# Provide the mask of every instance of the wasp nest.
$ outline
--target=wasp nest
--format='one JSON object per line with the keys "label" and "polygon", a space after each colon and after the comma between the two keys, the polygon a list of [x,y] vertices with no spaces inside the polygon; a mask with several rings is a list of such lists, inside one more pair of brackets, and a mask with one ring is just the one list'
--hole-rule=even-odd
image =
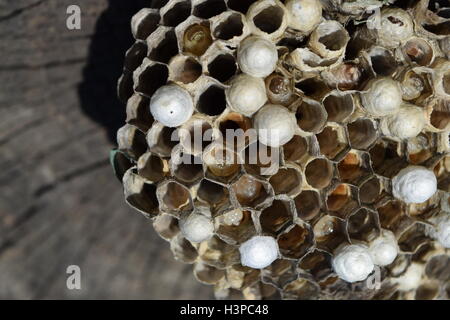
{"label": "wasp nest", "polygon": [[118,85],[119,97],[126,102],[127,122],[117,133],[118,147],[111,156],[116,174],[123,183],[126,202],[151,220],[159,236],[168,241],[176,259],[193,265],[194,276],[202,283],[213,285],[217,298],[276,299],[450,299],[450,142],[450,6],[447,1],[291,0],[154,0],[151,6],[138,12],[131,21],[135,43],[126,54],[124,71]]}

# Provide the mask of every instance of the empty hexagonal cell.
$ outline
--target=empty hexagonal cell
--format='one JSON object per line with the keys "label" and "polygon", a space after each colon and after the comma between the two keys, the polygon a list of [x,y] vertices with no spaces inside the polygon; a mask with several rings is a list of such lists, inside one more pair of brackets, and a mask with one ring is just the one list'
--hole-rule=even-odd
{"label": "empty hexagonal cell", "polygon": [[200,157],[198,157],[187,154],[183,154],[183,158],[185,159],[182,163],[178,163],[172,162],[171,169],[173,175],[179,180],[185,183],[191,184],[196,182],[200,180],[203,176],[203,169]]}
{"label": "empty hexagonal cell", "polygon": [[305,173],[305,177],[308,184],[315,188],[320,189],[324,188],[329,185],[334,176],[334,166],[328,159],[318,158],[309,162],[306,166]]}
{"label": "empty hexagonal cell", "polygon": [[202,56],[208,49],[212,45],[213,41],[209,24],[204,22],[194,23],[190,22],[188,27],[184,30],[183,39],[183,51],[197,56]]}
{"label": "empty hexagonal cell", "polygon": [[269,266],[264,269],[263,274],[263,279],[265,282],[274,283],[279,287],[279,284],[284,282],[283,279],[292,279],[296,277],[295,265],[292,260],[282,259],[277,259]]}
{"label": "empty hexagonal cell", "polygon": [[283,32],[286,27],[287,14],[286,11],[280,2],[268,2],[264,7],[263,2],[259,2],[260,7],[252,6],[247,13],[247,18],[252,25],[261,33],[271,35],[276,34],[280,34],[280,32]]}
{"label": "empty hexagonal cell", "polygon": [[160,209],[168,213],[171,213],[179,215],[182,212],[186,212],[192,210],[193,206],[191,196],[189,191],[186,187],[179,183],[173,180],[169,180],[162,183],[158,186],[157,191],[157,195],[160,205]]}
{"label": "empty hexagonal cell", "polygon": [[178,54],[178,46],[176,36],[174,30],[171,28],[164,27],[160,27],[147,38],[147,44],[149,48],[149,55],[148,55],[151,60],[157,61],[163,63],[168,63],[172,57]]}
{"label": "empty hexagonal cell", "polygon": [[139,176],[135,168],[130,168],[124,175],[123,182],[125,197],[126,202],[132,207],[148,217],[154,216],[159,213],[158,205],[158,201],[156,195],[156,186],[152,184],[146,182],[145,179]]}
{"label": "empty hexagonal cell", "polygon": [[228,190],[223,186],[206,179],[203,179],[201,182],[197,191],[197,199],[206,203],[213,208],[224,202],[226,202],[229,196],[228,194]]}
{"label": "empty hexagonal cell", "polygon": [[224,90],[220,85],[212,84],[205,89],[198,95],[196,107],[198,111],[204,114],[211,116],[216,116],[221,114],[225,110],[226,106],[226,102]]}
{"label": "empty hexagonal cell", "polygon": [[184,263],[191,264],[195,262],[198,256],[198,252],[192,244],[179,233],[171,240],[170,244],[170,248],[173,254],[175,259]]}
{"label": "empty hexagonal cell", "polygon": [[268,178],[268,176],[276,174],[279,170],[281,163],[280,149],[278,148],[267,147],[267,146],[259,142],[255,142],[250,144],[247,148],[243,150],[242,155],[243,160],[244,164],[244,168],[247,173],[260,177],[264,179]]}
{"label": "empty hexagonal cell", "polygon": [[269,183],[265,181],[258,179],[250,175],[246,174],[240,177],[236,182],[232,184],[231,188],[232,194],[237,202],[244,208],[257,209],[267,206],[271,202],[273,195],[273,190]]}
{"label": "empty hexagonal cell", "polygon": [[308,139],[304,137],[297,135],[295,135],[290,141],[283,145],[283,154],[285,161],[290,161],[295,162],[300,161],[305,157],[308,155]]}
{"label": "empty hexagonal cell", "polygon": [[404,158],[399,155],[398,151],[400,147],[398,143],[394,142],[380,141],[369,151],[372,163],[372,167],[375,173],[385,177],[392,178],[402,169],[409,165]]}
{"label": "empty hexagonal cell", "polygon": [[168,241],[169,241],[179,233],[180,231],[178,224],[178,219],[169,214],[161,213],[153,220],[153,227],[160,237]]}
{"label": "empty hexagonal cell", "polygon": [[200,115],[195,115],[192,117],[180,127],[178,134],[180,139],[180,143],[184,151],[194,155],[198,155],[204,151],[207,146],[213,143],[215,137],[213,133],[212,124],[207,117],[204,117]]}
{"label": "empty hexagonal cell", "polygon": [[252,128],[252,123],[250,118],[246,117],[239,113],[234,112],[230,112],[223,115],[217,120],[217,124],[220,130],[221,136],[227,147],[233,150],[240,150],[256,139],[256,133],[248,129]]}
{"label": "empty hexagonal cell", "polygon": [[402,252],[407,253],[414,253],[422,246],[430,242],[430,239],[427,234],[426,225],[420,222],[415,222],[406,229],[401,235],[398,240],[398,245]]}
{"label": "empty hexagonal cell", "polygon": [[126,111],[127,116],[126,117],[126,122],[138,128],[143,132],[147,132],[150,127],[153,124],[154,120],[151,114],[148,109],[149,103],[149,99],[139,94],[135,93],[127,102]]}
{"label": "empty hexagonal cell", "polygon": [[[448,130],[450,127],[450,100],[440,99],[442,100],[436,100],[430,109],[430,115],[429,121],[432,128],[438,131]],[[449,72],[447,83],[448,81],[448,90],[450,96],[450,74]]]}
{"label": "empty hexagonal cell", "polygon": [[227,10],[227,8],[224,0],[204,0],[202,1],[198,1],[193,10],[193,14],[198,17],[205,19],[208,19],[221,13]]}
{"label": "empty hexagonal cell", "polygon": [[305,131],[315,133],[319,132],[324,126],[327,118],[327,114],[323,106],[319,103],[313,100],[305,99],[299,105],[296,110],[295,114],[297,119],[297,123],[300,128]]}
{"label": "empty hexagonal cell", "polygon": [[313,276],[316,281],[320,281],[325,279],[330,276],[333,272],[331,262],[333,257],[329,253],[316,249],[312,250],[314,251],[309,252],[303,257],[301,259],[298,265],[302,270],[306,271]]}
{"label": "empty hexagonal cell", "polygon": [[343,158],[350,148],[347,139],[344,128],[340,126],[328,126],[324,128],[322,132],[316,135],[318,141],[320,146],[320,152],[329,159],[338,161]]}
{"label": "empty hexagonal cell", "polygon": [[208,146],[205,150],[202,156],[204,165],[206,170],[205,175],[208,179],[212,180],[217,181],[223,184],[228,184],[232,181],[240,174],[241,168],[240,162],[238,159],[238,155],[233,151],[225,148],[221,145],[216,143]]}
{"label": "empty hexagonal cell", "polygon": [[337,167],[340,178],[340,181],[356,185],[361,181],[368,177],[371,173],[370,160],[370,156],[366,153],[354,150],[356,151],[350,151],[339,163]]}
{"label": "empty hexagonal cell", "polygon": [[350,239],[355,240],[364,241],[368,242],[376,238],[379,234],[380,230],[377,212],[365,208],[361,208],[350,215],[347,221],[347,231]]}
{"label": "empty hexagonal cell", "polygon": [[221,279],[226,276],[225,275],[225,271],[216,268],[208,265],[200,261],[195,263],[193,272],[195,277],[198,281],[202,283],[212,285],[210,284],[215,284]]}
{"label": "empty hexagonal cell", "polygon": [[297,280],[293,281],[286,285],[283,289],[283,297],[286,298],[302,300],[316,300],[320,292],[320,288],[319,285],[307,279],[303,278],[298,278]]}
{"label": "empty hexagonal cell", "polygon": [[130,71],[126,70],[125,69],[123,73],[118,80],[117,85],[117,91],[119,100],[123,103],[126,103],[129,98],[134,94],[134,90],[133,88],[134,84],[133,77],[133,73]]}
{"label": "empty hexagonal cell", "polygon": [[213,34],[214,38],[222,40],[230,40],[235,37],[239,37],[244,34],[244,30],[245,16],[237,12],[227,12],[222,14],[216,23],[213,29]]}
{"label": "empty hexagonal cell", "polygon": [[133,72],[140,66],[144,59],[147,55],[147,50],[148,50],[147,46],[145,42],[137,41],[128,49],[125,55],[124,64],[124,68],[128,71]]}
{"label": "empty hexagonal cell", "polygon": [[187,56],[183,55],[177,55],[176,57],[172,58],[169,64],[169,79],[172,81],[187,84],[195,82],[202,74],[202,66],[197,60],[192,57]]}
{"label": "empty hexagonal cell", "polygon": [[124,153],[116,149],[115,149],[110,152],[110,162],[113,168],[114,173],[119,181],[121,182],[124,175],[127,170],[131,168],[134,164],[130,158]]}
{"label": "empty hexagonal cell", "polygon": [[164,163],[162,159],[158,156],[147,152],[140,157],[137,162],[137,166],[138,174],[148,180],[152,182],[156,182],[162,180],[165,174],[164,169]]}
{"label": "empty hexagonal cell", "polygon": [[292,223],[294,216],[292,208],[292,203],[287,201],[279,200],[274,200],[272,204],[267,208],[262,211],[260,217],[260,221],[263,232],[267,232],[273,234],[277,234],[283,231],[285,227]]}
{"label": "empty hexagonal cell", "polygon": [[281,296],[279,290],[274,285],[260,282],[257,283],[244,289],[243,292],[244,296],[246,300],[280,300]]}
{"label": "empty hexagonal cell", "polygon": [[327,95],[323,101],[323,103],[328,115],[328,121],[338,122],[342,122],[348,119],[352,114],[354,110],[354,105],[353,96],[350,94],[343,94],[337,91],[333,91],[331,94]]}
{"label": "empty hexagonal cell", "polygon": [[191,12],[191,1],[187,0],[179,0],[175,1],[171,1],[168,5],[161,9],[160,13],[162,17],[162,23],[166,26],[174,27],[178,25],[189,17]]}
{"label": "empty hexagonal cell", "polygon": [[297,216],[303,220],[308,221],[314,219],[320,212],[321,205],[321,201],[320,196],[318,192],[313,190],[303,190],[299,195],[294,198],[294,201],[297,212]]}
{"label": "empty hexagonal cell", "polygon": [[341,218],[346,219],[353,210],[358,207],[358,203],[357,199],[358,193],[357,188],[351,186],[347,184],[342,184],[337,185],[332,191],[328,193],[326,200],[327,208],[331,215],[335,215]]}
{"label": "empty hexagonal cell", "polygon": [[172,128],[166,127],[162,124],[158,122],[155,122],[150,129],[147,134],[146,138],[149,149],[151,152],[161,156],[162,157],[169,157],[171,154],[173,148],[177,145],[179,141],[178,132],[177,128]]}
{"label": "empty hexagonal cell", "polygon": [[439,281],[428,280],[417,288],[415,292],[415,299],[418,300],[432,300],[438,297],[440,289],[440,285]]}
{"label": "empty hexagonal cell", "polygon": [[155,31],[159,24],[160,20],[160,16],[158,10],[148,8],[144,8],[134,15],[131,22],[131,27],[133,35],[135,39],[144,40],[153,32]]}
{"label": "empty hexagonal cell", "polygon": [[298,194],[301,191],[303,178],[301,172],[301,168],[292,164],[287,164],[285,168],[280,168],[276,174],[271,177],[269,181],[272,186],[274,190],[276,195],[281,194],[285,194],[291,196]]}
{"label": "empty hexagonal cell", "polygon": [[359,119],[355,121],[347,124],[348,133],[349,137],[350,144],[353,148],[358,149],[365,150],[369,148],[377,139],[378,135],[376,127],[376,123],[371,120],[367,119]]}
{"label": "empty hexagonal cell", "polygon": [[244,211],[237,209],[226,212],[216,218],[216,223],[220,225],[217,230],[217,236],[226,242],[231,244],[235,244],[242,243],[249,239],[256,234],[256,230],[253,224],[252,215],[250,211]]}
{"label": "empty hexagonal cell", "polygon": [[117,137],[118,149],[127,155],[132,159],[136,161],[143,153],[145,153],[147,148],[145,140],[145,134],[136,127],[128,124],[126,124],[117,131]]}
{"label": "empty hexagonal cell", "polygon": [[405,219],[406,215],[405,214],[405,209],[403,204],[399,201],[395,200],[391,200],[377,209],[379,216],[380,224],[382,228],[388,229],[394,232],[402,223]]}
{"label": "empty hexagonal cell", "polygon": [[317,77],[312,77],[314,78],[308,78],[300,81],[295,84],[295,87],[299,90],[305,95],[314,99],[316,99],[321,100],[321,98],[324,94],[325,93],[329,91],[328,87],[322,80]]}
{"label": "empty hexagonal cell", "polygon": [[221,269],[228,267],[235,264],[238,264],[240,260],[239,250],[234,246],[228,244],[216,236],[214,236],[209,240],[201,243],[198,250],[200,257],[204,263],[215,267]]}
{"label": "empty hexagonal cell", "polygon": [[397,63],[396,63],[395,59],[390,50],[380,47],[375,46],[368,51],[368,55],[369,61],[374,71],[377,75],[384,76],[388,76],[394,73],[397,67]]}
{"label": "empty hexagonal cell", "polygon": [[305,224],[300,224],[298,223],[289,228],[278,236],[278,245],[281,253],[284,257],[294,259],[298,259],[302,257],[310,249],[313,244],[313,234],[309,227]]}
{"label": "empty hexagonal cell", "polygon": [[228,7],[233,10],[246,14],[251,4],[255,2],[254,0],[229,0],[228,3]]}
{"label": "empty hexagonal cell", "polygon": [[382,182],[379,177],[375,176],[373,176],[368,178],[360,184],[359,193],[359,198],[362,203],[368,204],[372,204],[376,202],[380,197],[381,196],[383,191],[383,187]]}
{"label": "empty hexagonal cell", "polygon": [[225,82],[227,81],[236,74],[237,68],[235,57],[231,54],[227,53],[221,53],[215,57],[209,62],[208,67],[209,75],[214,78],[221,82]]}
{"label": "empty hexagonal cell", "polygon": [[145,58],[143,63],[134,73],[134,90],[139,93],[150,98],[156,90],[167,83],[168,77],[169,72],[167,66],[162,64],[151,61]]}
{"label": "empty hexagonal cell", "polygon": [[445,254],[441,254],[433,257],[428,260],[426,265],[425,272],[428,277],[432,279],[436,279],[441,281],[445,281],[450,279],[450,267],[449,269],[450,261],[450,257]]}
{"label": "empty hexagonal cell", "polygon": [[328,215],[323,215],[314,225],[313,230],[316,242],[317,247],[332,253],[338,246],[347,241],[345,226],[345,221],[337,217]]}

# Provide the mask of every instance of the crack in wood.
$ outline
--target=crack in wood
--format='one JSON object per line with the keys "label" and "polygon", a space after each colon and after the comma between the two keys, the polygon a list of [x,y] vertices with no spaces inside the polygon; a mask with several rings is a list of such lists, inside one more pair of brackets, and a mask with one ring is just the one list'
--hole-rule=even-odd
{"label": "crack in wood", "polygon": [[0,17],[0,22],[2,22],[11,19],[20,15],[24,12],[34,8],[40,5],[45,2],[47,1],[45,0],[40,0],[36,2],[24,7],[20,8],[14,10],[8,14]]}

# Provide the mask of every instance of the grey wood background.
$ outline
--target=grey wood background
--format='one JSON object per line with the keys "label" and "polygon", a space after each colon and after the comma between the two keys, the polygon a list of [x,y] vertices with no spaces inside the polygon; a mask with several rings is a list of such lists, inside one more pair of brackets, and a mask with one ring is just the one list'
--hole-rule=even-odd
{"label": "grey wood background", "polygon": [[[159,238],[148,221],[127,207],[123,200],[122,191],[109,166],[108,153],[114,143],[114,133],[124,120],[124,106],[117,101],[115,93],[116,81],[121,72],[124,51],[132,44],[128,20],[146,2],[138,0],[0,0],[0,299],[205,299],[212,298],[212,288],[197,283],[193,277],[191,266],[174,261],[167,242]],[[82,30],[71,31],[66,28],[66,8],[72,4],[80,5],[82,12]],[[66,267],[73,264],[81,266],[82,290],[71,290],[66,289]]]}

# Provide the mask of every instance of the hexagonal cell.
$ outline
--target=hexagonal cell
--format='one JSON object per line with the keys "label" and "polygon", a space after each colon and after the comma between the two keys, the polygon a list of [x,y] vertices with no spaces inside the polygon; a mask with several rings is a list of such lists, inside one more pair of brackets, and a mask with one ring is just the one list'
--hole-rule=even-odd
{"label": "hexagonal cell", "polygon": [[367,149],[377,140],[378,136],[377,130],[376,123],[369,119],[359,119],[355,121],[347,124],[348,133],[350,144],[353,148],[363,150]]}
{"label": "hexagonal cell", "polygon": [[162,180],[165,174],[164,169],[164,163],[162,159],[158,156],[147,152],[140,157],[137,162],[137,166],[138,174],[144,178],[154,183],[158,181]]}
{"label": "hexagonal cell", "polygon": [[256,139],[256,133],[248,129],[252,128],[252,123],[250,118],[246,117],[239,113],[233,112],[229,112],[229,113],[222,115],[216,122],[219,128],[221,135],[222,139],[227,147],[233,150],[240,150]]}
{"label": "hexagonal cell", "polygon": [[169,71],[166,65],[154,62],[153,62],[148,59],[144,59],[143,63],[134,73],[134,90],[139,93],[145,96],[150,98],[155,92],[159,88],[167,83]]}
{"label": "hexagonal cell", "polygon": [[437,184],[438,189],[448,192],[450,192],[450,157],[448,154],[435,164],[433,171],[437,177],[438,185]]}
{"label": "hexagonal cell", "polygon": [[233,289],[242,290],[258,282],[259,280],[260,270],[255,269],[247,267],[238,264],[232,266],[226,270],[226,276],[228,283]]}
{"label": "hexagonal cell", "polygon": [[221,13],[227,10],[227,8],[224,0],[205,0],[195,5],[195,6],[193,10],[193,14],[198,17],[205,19],[208,19]]}
{"label": "hexagonal cell", "polygon": [[206,203],[213,208],[227,201],[229,196],[228,191],[226,188],[207,179],[203,179],[201,182],[197,191],[197,199]]}
{"label": "hexagonal cell", "polygon": [[368,204],[372,204],[376,202],[380,197],[382,195],[383,189],[382,182],[379,177],[375,176],[373,176],[363,181],[360,185],[359,194],[359,198],[362,203]]}
{"label": "hexagonal cell", "polygon": [[410,61],[422,66],[427,66],[432,62],[434,54],[433,53],[433,49],[429,43],[425,40],[421,38],[412,38],[405,43],[402,48],[403,53]]}
{"label": "hexagonal cell", "polygon": [[221,279],[225,277],[225,271],[216,268],[199,261],[195,263],[193,272],[195,277],[199,282],[210,285],[215,284]]}
{"label": "hexagonal cell", "polygon": [[149,103],[149,98],[143,96],[139,94],[135,93],[133,96],[128,99],[126,109],[126,122],[136,127],[142,131],[147,132],[152,125],[154,120],[151,114],[148,109]]}
{"label": "hexagonal cell", "polygon": [[233,55],[226,53],[222,53],[213,58],[209,63],[208,66],[209,75],[214,78],[221,82],[225,82],[227,81],[236,74],[237,68],[236,61]]}
{"label": "hexagonal cell", "polygon": [[327,114],[323,106],[319,103],[313,100],[308,99],[304,99],[299,105],[296,110],[297,123],[300,128],[305,131],[315,133],[319,132],[324,126],[326,124]]}
{"label": "hexagonal cell", "polygon": [[148,217],[156,216],[159,212],[158,205],[158,201],[156,195],[156,186],[152,184],[146,182],[144,178],[140,177],[137,173],[136,168],[132,167],[124,174],[123,181],[124,191],[126,203],[143,214]]}
{"label": "hexagonal cell", "polygon": [[329,89],[327,85],[318,77],[314,77],[312,78],[308,78],[300,81],[295,84],[295,87],[299,90],[305,95],[313,99],[321,100],[321,99],[324,94],[325,93],[329,91]]}
{"label": "hexagonal cell", "polygon": [[124,69],[133,72],[140,66],[144,59],[147,55],[147,50],[148,50],[147,46],[145,42],[137,41],[128,49],[125,55],[124,64]]}
{"label": "hexagonal cell", "polygon": [[316,135],[318,142],[320,146],[320,152],[329,159],[338,161],[343,158],[350,149],[344,129],[340,126],[326,126],[322,132]]}
{"label": "hexagonal cell", "polygon": [[445,254],[441,254],[433,257],[428,261],[426,265],[425,272],[428,277],[432,279],[436,279],[441,281],[445,281],[450,279],[450,267],[449,269],[450,261],[450,257]]}
{"label": "hexagonal cell", "polygon": [[192,210],[193,206],[190,191],[186,187],[179,183],[173,180],[165,181],[159,185],[156,191],[160,206],[160,210],[167,212],[172,214],[179,215],[183,212],[187,212]]}
{"label": "hexagonal cell", "polygon": [[155,122],[150,129],[147,134],[146,140],[150,151],[162,157],[170,157],[173,148],[177,145],[179,141],[178,132],[177,128],[172,128],[166,127],[159,122]]}
{"label": "hexagonal cell", "polygon": [[172,157],[169,163],[172,175],[182,182],[186,184],[193,184],[199,181],[203,178],[203,170],[202,161],[200,157],[194,156],[186,153],[182,151],[181,145],[179,145],[174,148],[172,153]]}
{"label": "hexagonal cell", "polygon": [[280,300],[281,296],[279,290],[274,285],[260,282],[258,282],[253,285],[244,289],[243,292],[244,296],[246,300]]}
{"label": "hexagonal cell", "polygon": [[191,264],[195,262],[198,256],[198,252],[192,244],[179,233],[178,235],[173,238],[170,243],[170,248],[173,254],[175,259],[184,263]]}
{"label": "hexagonal cell", "polygon": [[313,300],[317,299],[320,292],[320,288],[319,285],[307,279],[303,278],[298,278],[297,280],[293,281],[286,285],[283,289],[283,298],[303,300]]}
{"label": "hexagonal cell", "polygon": [[241,171],[241,167],[240,162],[238,159],[238,155],[233,151],[225,148],[221,145],[215,143],[208,146],[203,153],[203,162],[205,166],[205,176],[209,179],[224,184],[228,184],[232,181],[238,176]]}
{"label": "hexagonal cell", "polygon": [[202,56],[208,49],[212,45],[213,41],[209,24],[201,22],[203,23],[196,23],[189,26],[184,30],[183,39],[183,51],[198,56]]}
{"label": "hexagonal cell", "polygon": [[338,246],[347,241],[345,226],[345,221],[337,217],[328,215],[325,215],[317,221],[314,225],[313,230],[316,242],[316,246],[320,249],[325,250],[331,254]]}
{"label": "hexagonal cell", "polygon": [[420,222],[416,222],[411,225],[403,232],[398,240],[398,245],[402,252],[407,253],[415,253],[422,246],[431,241],[427,234],[426,225]]}
{"label": "hexagonal cell", "polygon": [[405,220],[406,215],[404,206],[402,202],[395,200],[391,200],[377,209],[379,216],[380,224],[382,228],[388,229],[394,232]]}
{"label": "hexagonal cell", "polygon": [[192,57],[187,56],[183,55],[177,55],[176,57],[172,58],[169,64],[169,79],[172,81],[185,84],[193,83],[201,76],[202,72],[202,66],[197,60]]}
{"label": "hexagonal cell", "polygon": [[168,6],[166,6],[159,11],[162,17],[162,23],[166,26],[174,27],[178,25],[189,17],[191,13],[191,1],[187,0],[180,0],[176,1],[171,1]]}
{"label": "hexagonal cell", "polygon": [[408,139],[406,147],[407,147],[407,151],[408,161],[412,164],[418,165],[423,163],[427,160],[431,158],[436,152],[436,150],[433,146],[435,137],[432,133],[421,133],[416,137]]}
{"label": "hexagonal cell", "polygon": [[347,221],[347,232],[351,240],[365,241],[368,242],[376,238],[380,233],[380,229],[377,212],[365,208],[361,208],[350,215]]}
{"label": "hexagonal cell", "polygon": [[226,106],[226,102],[224,89],[217,85],[212,84],[201,93],[198,97],[196,107],[198,111],[204,114],[211,116],[216,116],[221,114],[225,110]]}
{"label": "hexagonal cell", "polygon": [[279,288],[279,284],[284,282],[283,279],[292,279],[297,276],[294,263],[292,260],[282,259],[277,259],[269,266],[264,269],[262,275],[263,281],[276,284]]}
{"label": "hexagonal cell", "polygon": [[120,151],[116,149],[110,151],[110,162],[113,168],[114,173],[119,181],[122,182],[123,177],[126,171],[132,167],[133,167],[134,163],[132,161],[127,155]]}
{"label": "hexagonal cell", "polygon": [[130,71],[126,70],[125,69],[123,73],[118,80],[117,85],[117,91],[119,100],[123,103],[126,103],[129,98],[134,94],[134,90],[133,88],[134,84],[133,77],[133,73]]}
{"label": "hexagonal cell", "polygon": [[210,240],[202,242],[199,247],[198,251],[200,257],[205,264],[221,269],[226,268],[234,264],[238,264],[240,260],[240,256],[237,247],[228,244],[216,236],[213,236]]}
{"label": "hexagonal cell", "polygon": [[144,8],[134,15],[131,22],[131,27],[133,35],[135,39],[144,40],[153,32],[157,29],[160,21],[160,16],[158,10]]}
{"label": "hexagonal cell", "polygon": [[312,251],[307,253],[300,261],[298,265],[302,270],[306,271],[313,276],[316,281],[321,281],[329,277],[333,273],[332,264],[332,255],[326,252],[316,249]]}
{"label": "hexagonal cell", "polygon": [[234,198],[243,208],[256,209],[267,206],[271,202],[273,195],[273,190],[269,183],[265,181],[256,178],[250,175],[246,174],[240,177],[231,187],[232,195]]}
{"label": "hexagonal cell", "polygon": [[337,167],[340,178],[341,181],[347,183],[354,185],[358,185],[360,181],[361,181],[368,177],[371,173],[370,161],[370,157],[367,153],[358,151],[350,151],[339,163]]}
{"label": "hexagonal cell", "polygon": [[193,155],[200,155],[207,147],[209,145],[214,142],[215,137],[213,133],[212,124],[207,117],[202,116],[197,114],[192,117],[180,127],[178,135],[180,139],[180,144],[183,148],[184,151]]}
{"label": "hexagonal cell", "polygon": [[270,178],[269,181],[272,186],[274,190],[276,195],[281,194],[285,194],[291,196],[298,194],[302,188],[302,184],[303,176],[302,178],[301,168],[291,164],[289,164],[285,167],[279,169],[277,173]]}
{"label": "hexagonal cell", "polygon": [[165,240],[169,241],[179,233],[180,231],[178,224],[178,219],[177,219],[171,215],[163,213],[160,213],[153,221],[153,226],[158,235]]}
{"label": "hexagonal cell", "polygon": [[216,25],[213,30],[213,35],[216,39],[225,40],[230,40],[236,37],[243,35],[244,29],[244,22],[245,16],[236,12],[230,12],[232,13],[227,13],[222,16],[221,22]]}
{"label": "hexagonal cell", "polygon": [[249,239],[256,234],[256,230],[253,224],[252,215],[250,211],[242,211],[238,209],[228,211],[221,215],[216,218],[216,222],[219,226],[217,229],[217,236],[226,242],[231,244],[235,244],[242,243]]}
{"label": "hexagonal cell", "polygon": [[233,10],[246,14],[251,4],[255,2],[254,0],[229,0],[228,3],[228,7]]}
{"label": "hexagonal cell", "polygon": [[127,155],[132,159],[136,161],[141,155],[145,153],[147,148],[145,139],[145,135],[137,128],[131,125],[127,124],[118,130],[117,135],[118,150],[121,151]]}
{"label": "hexagonal cell", "polygon": [[[446,100],[442,99],[443,100],[436,100],[434,104],[431,109],[430,118],[430,123],[431,127],[438,131],[448,130],[450,127],[450,100]],[[448,78],[448,90],[450,96],[450,72],[447,78]]]}
{"label": "hexagonal cell", "polygon": [[261,212],[260,219],[261,226],[263,231],[272,234],[278,234],[283,231],[285,227],[292,223],[294,215],[290,202],[281,200],[274,200],[272,204]]}
{"label": "hexagonal cell", "polygon": [[281,254],[286,258],[297,259],[301,258],[310,248],[313,244],[313,234],[307,224],[300,224],[298,223],[289,228],[278,236],[278,243]]}
{"label": "hexagonal cell", "polygon": [[172,57],[178,54],[178,48],[177,39],[174,30],[171,28],[164,27],[160,27],[147,38],[147,44],[149,48],[149,58],[152,60],[163,63],[168,63]]}
{"label": "hexagonal cell", "polygon": [[306,166],[305,173],[305,177],[308,184],[315,188],[320,189],[327,187],[330,183],[333,178],[334,174],[334,167],[332,163],[327,159],[322,158],[318,158],[309,162]]}
{"label": "hexagonal cell", "polygon": [[343,122],[347,120],[353,112],[355,107],[354,106],[353,96],[350,94],[343,94],[336,90],[331,93],[332,94],[327,95],[323,101],[324,106],[328,115],[328,121],[339,122]]}
{"label": "hexagonal cell", "polygon": [[[278,172],[281,165],[281,160],[280,149],[273,147],[269,147],[263,144],[259,142],[252,143],[242,152],[242,156],[244,163],[244,168],[247,173],[266,179],[268,176],[276,174]],[[252,138],[248,139],[251,140]]]}
{"label": "hexagonal cell", "polygon": [[404,158],[399,155],[398,151],[400,147],[399,144],[393,141],[389,142],[385,141],[380,141],[369,151],[372,163],[372,167],[375,173],[385,177],[392,178],[402,169],[408,166],[407,162]]}
{"label": "hexagonal cell", "polygon": [[429,74],[426,73],[417,69],[408,69],[400,75],[399,80],[401,84],[402,90],[402,96],[403,100],[409,101],[414,104],[421,105],[423,101],[431,95],[433,91],[431,83],[430,84]]}
{"label": "hexagonal cell", "polygon": [[285,161],[290,161],[294,162],[301,161],[304,157],[308,155],[308,146],[309,144],[307,138],[297,135],[295,135],[290,141],[283,145],[283,154]]}
{"label": "hexagonal cell", "polygon": [[426,281],[426,282],[420,285],[417,289],[415,293],[415,299],[418,300],[432,300],[438,297],[440,288],[440,284],[439,281]]}
{"label": "hexagonal cell", "polygon": [[394,57],[390,51],[390,50],[380,47],[375,46],[371,48],[368,52],[368,56],[370,64],[371,64],[372,68],[377,75],[384,76],[389,76],[393,74],[397,68],[397,64]]}
{"label": "hexagonal cell", "polygon": [[258,10],[253,10],[252,6],[247,13],[247,18],[252,25],[260,32],[270,35],[277,33],[275,32],[284,31],[281,29],[283,26],[283,20],[287,19],[285,10],[274,1],[264,7],[262,7]]}
{"label": "hexagonal cell", "polygon": [[320,196],[318,192],[313,190],[303,190],[298,196],[294,198],[294,201],[297,212],[297,216],[303,220],[308,221],[314,219],[320,212],[321,204],[321,200]]}
{"label": "hexagonal cell", "polygon": [[339,217],[345,220],[351,212],[359,206],[357,199],[358,194],[358,190],[354,187],[347,184],[342,184],[337,185],[327,196],[326,202],[328,211],[330,212],[330,215],[334,215]]}

